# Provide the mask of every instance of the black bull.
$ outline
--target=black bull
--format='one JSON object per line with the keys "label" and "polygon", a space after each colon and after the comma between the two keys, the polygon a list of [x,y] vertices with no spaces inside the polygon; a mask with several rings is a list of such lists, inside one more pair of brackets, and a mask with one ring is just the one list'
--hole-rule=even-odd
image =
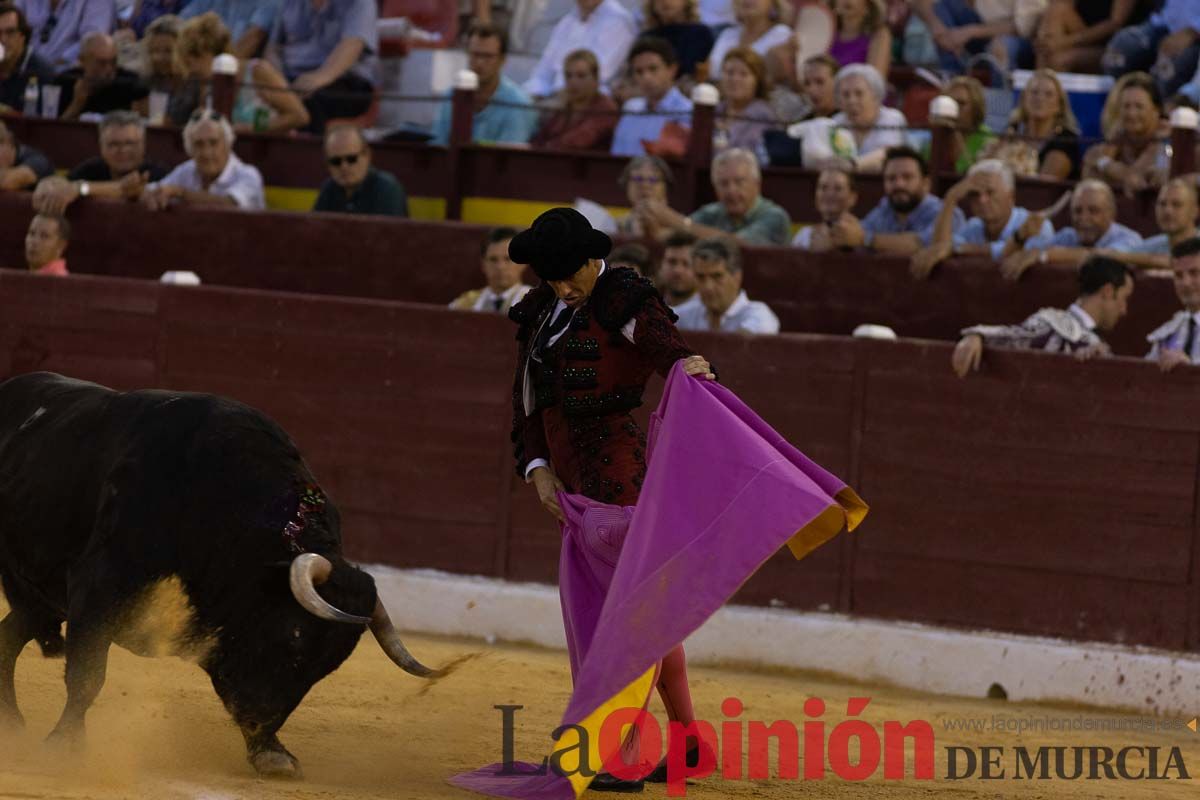
{"label": "black bull", "polygon": [[37,640],[46,656],[65,652],[67,701],[51,738],[80,742],[86,713],[104,684],[108,649],[112,643],[149,655],[143,624],[146,596],[167,580],[182,586],[190,611],[171,652],[192,652],[245,737],[250,763],[264,774],[298,775],[298,763],[278,740],[276,733],[311,688],[348,658],[368,626],[395,663],[414,675],[434,675],[408,654],[378,601],[372,577],[343,560],[339,517],[285,432],[262,413],[234,401],[210,395],[156,391],[122,393],[49,373],[34,373],[0,382],[0,578],[11,612],[0,623],[0,724],[21,725],[14,687],[14,664],[27,642]]}

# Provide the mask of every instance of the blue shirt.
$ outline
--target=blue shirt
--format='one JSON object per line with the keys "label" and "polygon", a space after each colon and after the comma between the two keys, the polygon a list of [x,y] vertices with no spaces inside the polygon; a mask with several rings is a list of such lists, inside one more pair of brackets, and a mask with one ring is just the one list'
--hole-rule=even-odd
{"label": "blue shirt", "polygon": [[1133,252],[1135,247],[1142,243],[1142,237],[1130,229],[1118,223],[1114,222],[1098,240],[1090,245],[1082,245],[1074,227],[1065,228],[1049,235],[1040,234],[1027,240],[1024,249],[1046,249],[1052,247],[1090,247],[1100,249],[1108,249],[1124,252]]}
{"label": "blue shirt", "polygon": [[690,127],[692,104],[674,85],[652,111],[647,114],[647,100],[643,97],[632,98],[624,104],[621,117],[615,130],[611,150],[612,155],[631,156],[645,155],[642,140],[653,141],[658,139],[665,124],[671,120]]}
{"label": "blue shirt", "polygon": [[1154,255],[1170,255],[1171,245],[1168,235],[1164,233],[1153,236],[1142,240],[1137,244],[1127,250],[1127,252]]}
{"label": "blue shirt", "polygon": [[1154,13],[1149,20],[1152,25],[1160,27],[1165,27],[1172,33],[1189,28],[1200,31],[1200,4],[1193,0],[1166,0],[1161,10]]}
{"label": "blue shirt", "polygon": [[[881,234],[917,233],[923,247],[930,244],[934,226],[943,206],[943,201],[932,194],[927,194],[918,205],[908,214],[903,224],[899,219],[890,202],[886,197],[882,198],[876,207],[863,218],[861,225],[864,233]],[[955,207],[952,219],[952,232],[958,232],[966,222],[965,217],[960,208]]]}
{"label": "blue shirt", "polygon": [[343,39],[358,38],[365,43],[364,51],[350,72],[375,86],[378,79],[378,57],[377,10],[375,0],[332,0],[320,11],[314,10],[311,0],[283,0],[271,37],[271,43],[280,49],[284,74],[290,82],[300,75],[320,68]]}
{"label": "blue shirt", "polygon": [[40,57],[60,71],[77,64],[81,39],[89,33],[99,31],[107,34],[114,30],[116,22],[115,0],[63,0],[54,14],[56,21],[49,33],[48,42],[42,43],[41,35],[51,16],[50,0],[17,0],[15,5],[22,10],[32,30],[29,44]]}
{"label": "blue shirt", "polygon": [[180,15],[183,19],[189,19],[210,11],[215,12],[230,30],[232,38],[235,42],[243,36],[250,27],[256,27],[269,35],[273,30],[278,16],[281,0],[191,0]]}
{"label": "blue shirt", "polygon": [[[1022,207],[1015,207],[997,239],[989,241],[983,220],[977,217],[971,218],[953,237],[953,245],[988,245],[993,260],[1000,260],[1006,242],[1024,223],[1030,212]],[[1042,237],[1051,237],[1055,232],[1049,220],[1045,220],[1037,236]]]}
{"label": "blue shirt", "polygon": [[[533,106],[530,98],[515,82],[502,75],[499,84],[487,106],[473,114],[472,140],[476,142],[527,143],[535,132],[538,121],[538,112]],[[433,129],[433,144],[445,145],[449,141],[452,107],[450,100],[452,90],[447,96],[447,100],[441,104]]]}

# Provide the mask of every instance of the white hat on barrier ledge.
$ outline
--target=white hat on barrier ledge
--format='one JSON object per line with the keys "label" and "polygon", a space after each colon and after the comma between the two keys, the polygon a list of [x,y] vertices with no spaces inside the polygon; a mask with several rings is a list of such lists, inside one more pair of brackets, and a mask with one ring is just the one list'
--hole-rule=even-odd
{"label": "white hat on barrier ledge", "polygon": [[894,330],[886,326],[875,324],[861,324],[855,328],[852,335],[857,338],[868,338],[892,341],[896,341],[898,337]]}
{"label": "white hat on barrier ledge", "polygon": [[197,286],[201,284],[199,276],[190,271],[167,271],[161,276],[160,281],[165,284],[189,286]]}

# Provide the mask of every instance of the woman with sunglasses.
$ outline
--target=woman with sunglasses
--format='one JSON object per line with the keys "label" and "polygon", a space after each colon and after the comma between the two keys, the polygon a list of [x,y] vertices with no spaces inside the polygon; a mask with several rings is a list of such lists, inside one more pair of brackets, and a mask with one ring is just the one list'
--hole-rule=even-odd
{"label": "woman with sunglasses", "polygon": [[[236,91],[232,122],[237,132],[284,132],[305,127],[310,121],[309,113],[297,95],[291,91],[282,75],[265,59],[253,59],[243,63],[236,80]],[[181,29],[176,47],[176,56],[187,82],[184,90],[171,98],[168,114],[176,124],[181,124],[195,108],[204,105],[211,87],[213,58],[231,50],[232,38],[229,29],[213,11],[188,20]]]}

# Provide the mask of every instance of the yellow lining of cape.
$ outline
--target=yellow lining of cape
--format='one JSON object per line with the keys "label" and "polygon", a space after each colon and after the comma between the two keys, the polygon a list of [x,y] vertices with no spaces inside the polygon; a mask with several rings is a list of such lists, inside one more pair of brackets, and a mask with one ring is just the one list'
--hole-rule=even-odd
{"label": "yellow lining of cape", "polygon": [[[604,762],[612,753],[600,753],[600,730],[611,713],[623,708],[643,708],[648,703],[657,663],[611,698],[578,724],[587,731],[588,751],[588,765],[598,772],[603,769]],[[577,798],[588,788],[594,776],[584,776],[578,772],[578,762],[568,763],[565,759],[560,765],[563,771],[571,773],[568,777]],[[555,747],[553,753],[574,747],[578,751],[578,737],[570,734],[564,734]]]}
{"label": "yellow lining of cape", "polygon": [[824,511],[794,534],[786,543],[797,561],[802,559],[814,550],[838,534],[844,525],[848,531],[853,531],[867,515],[869,508],[851,487],[843,487],[835,497],[839,504],[827,507]]}

